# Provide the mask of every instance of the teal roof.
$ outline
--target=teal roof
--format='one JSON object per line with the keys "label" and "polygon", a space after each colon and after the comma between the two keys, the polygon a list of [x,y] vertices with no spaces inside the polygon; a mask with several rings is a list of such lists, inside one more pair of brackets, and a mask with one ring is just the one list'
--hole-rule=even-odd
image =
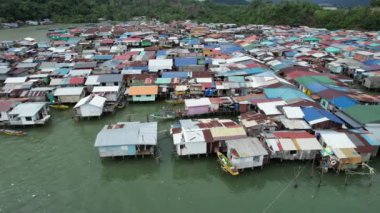
{"label": "teal roof", "polygon": [[293,88],[265,88],[264,91],[265,96],[270,99],[280,98],[284,100],[285,101],[296,99],[301,99],[312,100],[311,98],[297,89]]}
{"label": "teal roof", "polygon": [[171,78],[157,78],[155,83],[158,84],[170,84],[171,82]]}
{"label": "teal roof", "polygon": [[325,48],[326,51],[330,53],[339,53],[341,50],[339,48],[333,47],[329,47]]}

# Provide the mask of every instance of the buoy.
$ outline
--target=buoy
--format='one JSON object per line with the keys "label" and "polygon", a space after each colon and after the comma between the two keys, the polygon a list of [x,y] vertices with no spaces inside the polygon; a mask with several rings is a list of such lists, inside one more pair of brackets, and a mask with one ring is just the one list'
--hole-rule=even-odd
{"label": "buoy", "polygon": [[337,165],[335,164],[337,163],[336,160],[331,160],[330,163],[331,166]]}

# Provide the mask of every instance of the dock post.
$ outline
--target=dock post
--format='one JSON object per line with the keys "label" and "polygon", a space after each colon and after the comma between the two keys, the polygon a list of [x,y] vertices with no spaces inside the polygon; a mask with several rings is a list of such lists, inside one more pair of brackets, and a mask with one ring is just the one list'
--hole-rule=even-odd
{"label": "dock post", "polygon": [[314,175],[314,169],[315,159],[316,155],[315,154],[312,162],[311,172],[310,176],[313,177]]}
{"label": "dock post", "polygon": [[318,185],[318,187],[320,187],[322,183],[323,173],[323,168],[322,166],[320,178]]}
{"label": "dock post", "polygon": [[346,170],[345,179],[345,186],[349,185],[348,184],[348,174]]}

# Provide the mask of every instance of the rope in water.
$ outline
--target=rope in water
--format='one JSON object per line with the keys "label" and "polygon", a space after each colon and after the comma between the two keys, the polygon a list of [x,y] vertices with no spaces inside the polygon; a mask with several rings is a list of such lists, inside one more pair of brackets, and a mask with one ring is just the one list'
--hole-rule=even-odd
{"label": "rope in water", "polygon": [[304,166],[294,178],[281,190],[278,194],[268,205],[262,212],[264,213],[268,211],[267,210],[271,208],[275,203],[282,195],[292,184],[298,177],[306,167],[310,161],[308,163],[304,165]]}

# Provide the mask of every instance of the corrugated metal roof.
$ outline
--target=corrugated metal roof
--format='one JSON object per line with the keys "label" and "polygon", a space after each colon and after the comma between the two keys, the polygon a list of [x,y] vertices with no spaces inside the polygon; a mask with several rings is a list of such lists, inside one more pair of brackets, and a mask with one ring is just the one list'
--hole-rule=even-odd
{"label": "corrugated metal roof", "polygon": [[21,103],[16,106],[13,110],[8,113],[10,115],[17,115],[20,117],[24,117],[33,116],[39,112],[47,103],[43,102],[31,102],[29,103]]}
{"label": "corrugated metal roof", "polygon": [[134,145],[157,145],[157,122],[144,123],[136,122],[120,122],[114,125],[108,125],[104,126],[102,130],[98,134],[94,146],[97,147],[113,146]]}
{"label": "corrugated metal roof", "polygon": [[258,140],[259,139],[255,138],[249,137],[250,138],[245,138],[233,140],[230,140],[226,141],[227,146],[229,150],[233,149],[237,152],[239,156],[237,157],[243,158],[257,156],[263,156],[269,154],[266,150]]}
{"label": "corrugated metal roof", "polygon": [[213,141],[225,140],[229,140],[238,139],[246,137],[246,133],[243,127],[233,128],[218,127],[210,129],[213,139]]}
{"label": "corrugated metal roof", "polygon": [[81,95],[84,89],[84,87],[68,87],[64,88],[57,88],[54,93],[54,96],[64,96],[79,95],[77,96]]}

